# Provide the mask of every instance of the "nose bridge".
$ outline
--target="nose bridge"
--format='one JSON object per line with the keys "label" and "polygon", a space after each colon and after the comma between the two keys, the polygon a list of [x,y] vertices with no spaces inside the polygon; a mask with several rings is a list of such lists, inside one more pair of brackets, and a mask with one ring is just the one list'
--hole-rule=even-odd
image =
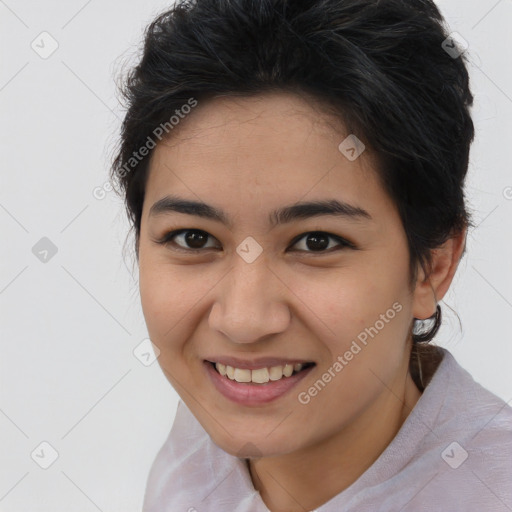
{"label": "nose bridge", "polygon": [[251,263],[246,262],[236,254],[232,269],[220,288],[213,307],[210,312],[209,323],[211,328],[221,332],[233,342],[242,343],[251,343],[271,334],[275,334],[286,330],[290,320],[290,314],[282,292],[282,286],[278,286],[279,281],[262,256]]}

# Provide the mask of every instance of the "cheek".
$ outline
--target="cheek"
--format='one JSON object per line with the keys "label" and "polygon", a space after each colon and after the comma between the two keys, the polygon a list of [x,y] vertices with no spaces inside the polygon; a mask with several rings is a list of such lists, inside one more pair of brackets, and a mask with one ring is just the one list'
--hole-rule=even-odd
{"label": "cheek", "polygon": [[301,387],[298,391],[303,399],[311,399],[311,404],[304,406],[303,412],[332,410],[332,403],[342,406],[337,413],[324,417],[321,413],[313,431],[323,432],[328,431],[336,432],[346,421],[358,414],[387,387],[391,387],[394,376],[402,364],[406,337],[408,306],[401,282],[388,274],[388,278],[378,281],[369,271],[357,273],[343,272],[324,281],[314,280],[303,282],[300,288],[309,317],[318,328],[312,328],[315,335],[328,350],[328,356],[322,360],[316,377],[327,385],[317,380],[308,388]]}
{"label": "cheek", "polygon": [[191,332],[186,321],[192,316],[193,304],[184,292],[188,285],[180,274],[169,266],[165,267],[157,264],[149,265],[144,264],[140,265],[139,283],[142,308],[148,333],[153,344],[158,348],[159,352],[157,361],[164,374],[176,391],[180,392],[180,383],[186,382],[186,370],[187,364],[184,351]]}
{"label": "cheek", "polygon": [[[353,268],[339,269],[322,275],[318,274],[309,276],[295,277],[294,293],[303,301],[309,311],[309,316],[317,319],[327,335],[327,339],[333,339],[342,344],[379,320],[381,314],[385,314],[404,294],[403,285],[397,276],[382,272],[378,268],[374,271],[368,268],[357,270]],[[395,307],[388,316],[397,317]]]}
{"label": "cheek", "polygon": [[139,267],[139,288],[142,308],[149,334],[153,342],[159,345],[165,340],[173,326],[177,324],[179,318],[184,315],[186,308],[190,309],[184,291],[186,284],[181,273],[176,267],[164,264],[155,256],[141,252]]}
{"label": "cheek", "polygon": [[162,350],[171,350],[187,340],[192,334],[201,317],[204,308],[208,303],[208,297],[219,278],[215,273],[199,270],[196,265],[178,265],[170,263],[158,255],[149,258],[141,259],[139,266],[139,285],[142,308],[149,334],[153,342],[162,346]]}

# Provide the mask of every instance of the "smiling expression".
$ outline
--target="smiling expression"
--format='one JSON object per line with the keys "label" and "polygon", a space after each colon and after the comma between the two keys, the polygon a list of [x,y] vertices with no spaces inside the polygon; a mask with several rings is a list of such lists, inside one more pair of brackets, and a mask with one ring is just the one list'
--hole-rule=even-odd
{"label": "smiling expression", "polygon": [[[315,444],[351,425],[363,412],[386,404],[395,388],[406,379],[415,293],[409,287],[409,255],[406,235],[396,207],[378,181],[375,161],[369,147],[352,162],[337,147],[348,135],[341,124],[329,118],[305,98],[285,93],[269,93],[255,97],[223,97],[202,103],[153,151],[145,192],[139,244],[140,296],[150,338],[160,351],[158,361],[169,381],[218,446],[236,455],[247,442],[266,455],[286,453]],[[353,342],[398,303],[401,309],[363,347],[338,371],[335,362],[353,347]],[[329,369],[333,378],[305,404],[298,400],[299,393],[309,390]],[[285,364],[304,364],[300,372],[286,377]],[[224,373],[230,365],[238,380],[269,381],[249,383],[232,380]],[[285,376],[271,368],[281,366]],[[409,378],[406,386],[415,386]]]}

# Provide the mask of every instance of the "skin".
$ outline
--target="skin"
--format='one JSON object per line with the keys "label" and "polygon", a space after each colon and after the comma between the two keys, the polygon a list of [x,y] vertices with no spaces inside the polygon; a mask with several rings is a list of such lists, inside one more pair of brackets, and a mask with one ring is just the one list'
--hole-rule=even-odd
{"label": "skin", "polygon": [[[246,458],[254,486],[272,512],[313,510],[347,488],[375,461],[391,441],[421,395],[408,372],[413,317],[429,318],[448,289],[463,251],[465,231],[434,251],[432,272],[427,280],[420,267],[414,289],[409,288],[408,245],[397,209],[380,184],[374,171],[376,162],[369,147],[354,161],[347,160],[337,148],[348,134],[340,122],[321,112],[311,99],[277,91],[253,97],[221,97],[199,105],[152,154],[143,208],[138,251],[142,308],[151,340],[160,349],[159,364],[174,388],[216,444],[230,454]],[[316,367],[291,392],[269,404],[249,407],[232,403],[211,385],[202,362],[214,353],[245,358],[268,356],[315,361]],[[268,224],[268,212],[303,200],[340,199],[369,212],[373,220],[357,220],[334,216],[312,217],[273,227]],[[350,346],[357,335],[376,322],[397,301],[403,308],[307,405],[299,402],[296,394],[309,388]],[[225,211],[233,223],[230,227],[216,221],[176,212],[149,216],[150,207],[158,200],[171,193],[186,199],[202,201]],[[190,248],[182,235],[166,245],[155,242],[173,229],[199,229],[211,235],[197,252],[178,252],[175,247]],[[343,237],[357,248],[342,247],[334,238],[323,252],[309,248],[306,236],[292,245],[294,237],[316,230]],[[235,250],[248,235],[254,238],[264,250],[254,262],[248,264]]]}

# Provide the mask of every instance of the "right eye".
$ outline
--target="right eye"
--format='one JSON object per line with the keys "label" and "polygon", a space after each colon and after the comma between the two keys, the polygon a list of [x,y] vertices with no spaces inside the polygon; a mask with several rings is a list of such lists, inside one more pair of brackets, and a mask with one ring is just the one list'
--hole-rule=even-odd
{"label": "right eye", "polygon": [[[180,229],[166,233],[162,238],[157,241],[157,243],[167,246],[171,246],[171,250],[175,250],[189,252],[196,252],[206,249],[216,248],[214,246],[208,246],[204,244],[209,237],[213,239],[214,237],[203,230],[193,229]],[[180,240],[181,244],[178,243],[174,240]]]}

